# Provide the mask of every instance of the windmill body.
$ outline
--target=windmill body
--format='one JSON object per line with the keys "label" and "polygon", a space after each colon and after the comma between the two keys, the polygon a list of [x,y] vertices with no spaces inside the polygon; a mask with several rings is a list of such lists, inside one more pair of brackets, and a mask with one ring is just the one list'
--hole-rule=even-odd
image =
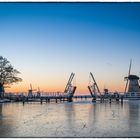
{"label": "windmill body", "polygon": [[128,78],[129,82],[128,91],[126,92],[140,92],[140,88],[139,84],[138,80],[139,82],[139,77],[135,75],[129,75]]}
{"label": "windmill body", "polygon": [[32,89],[32,85],[30,83],[30,89],[28,91],[28,97],[31,98],[33,97],[33,91],[35,91],[35,89]]}
{"label": "windmill body", "polygon": [[32,90],[28,90],[28,97],[32,97],[33,95]]}
{"label": "windmill body", "polygon": [[125,88],[125,92],[124,97],[126,97],[128,99],[140,99],[140,92],[139,77],[136,75],[134,75],[130,74],[132,59],[130,62],[129,72],[127,77],[124,78],[127,80]]}

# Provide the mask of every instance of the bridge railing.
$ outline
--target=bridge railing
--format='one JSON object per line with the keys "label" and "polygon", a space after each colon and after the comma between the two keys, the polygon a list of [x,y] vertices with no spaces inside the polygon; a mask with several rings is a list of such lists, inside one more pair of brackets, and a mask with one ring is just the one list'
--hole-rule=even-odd
{"label": "bridge railing", "polygon": [[124,94],[124,97],[140,97],[140,92],[128,92]]}
{"label": "bridge railing", "polygon": [[[113,96],[113,94],[116,98],[118,96],[121,97],[121,96],[128,97],[136,97],[134,96],[140,97],[140,92],[126,92],[128,93],[120,92],[110,92],[107,94],[106,95],[103,91],[101,94],[101,96],[98,92],[96,97],[98,98],[98,97],[100,98],[102,96],[107,96],[105,97]],[[40,97],[50,97],[54,96],[56,97],[60,96],[67,97],[68,95],[66,93],[62,92],[41,92],[40,95]],[[4,95],[4,97],[17,97],[28,96],[28,92],[6,92]],[[85,96],[91,98],[89,97],[93,97],[88,93],[85,95],[79,95],[81,94],[72,96],[75,98],[75,97],[79,97],[80,98],[79,96]],[[33,97],[36,97],[37,96],[37,92],[33,92]]]}

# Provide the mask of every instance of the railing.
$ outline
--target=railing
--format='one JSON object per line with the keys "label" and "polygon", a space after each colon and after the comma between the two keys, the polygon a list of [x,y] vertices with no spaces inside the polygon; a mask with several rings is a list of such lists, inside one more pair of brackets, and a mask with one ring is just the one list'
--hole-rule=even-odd
{"label": "railing", "polygon": [[132,97],[140,97],[140,92],[128,92],[124,94],[124,97],[128,98],[127,97],[129,98],[130,97],[134,98]]}
{"label": "railing", "polygon": [[[111,96],[115,96],[115,97],[117,96],[122,97],[120,96],[129,97],[140,97],[140,92],[129,92],[125,93],[121,92],[113,93],[115,92],[109,92],[108,94],[104,94],[102,91],[101,96],[102,96],[110,97]],[[40,95],[40,97],[50,97],[54,96],[56,97],[61,96],[65,97],[63,96],[68,96],[66,93],[62,92],[41,92]],[[17,92],[13,93],[9,92],[7,93],[6,94],[5,92],[4,97],[17,97],[28,96],[28,93],[26,92]],[[76,97],[85,96],[90,98],[91,96],[89,93],[85,95],[74,95],[74,99]],[[37,92],[33,92],[32,94],[35,98],[37,96]],[[100,95],[97,93],[96,97],[98,97],[96,98],[100,97]]]}

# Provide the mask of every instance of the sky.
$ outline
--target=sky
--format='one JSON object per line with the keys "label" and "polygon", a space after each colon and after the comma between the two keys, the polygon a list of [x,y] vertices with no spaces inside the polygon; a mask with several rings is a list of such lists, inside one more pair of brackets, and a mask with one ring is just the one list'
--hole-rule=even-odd
{"label": "sky", "polygon": [[75,72],[75,77],[73,84],[77,86],[76,94],[90,94],[87,87],[90,80],[89,73],[92,72],[101,91],[105,88],[108,88],[110,92],[118,91],[123,92],[125,87],[126,81],[124,81],[124,77],[128,75],[128,71],[130,60],[132,58],[132,66],[131,73],[140,76],[140,67],[139,63],[140,57],[139,53],[140,51],[140,3],[0,3],[0,55],[8,59],[14,67],[22,73],[18,76],[24,80],[22,82],[11,85],[11,88],[6,89],[7,92],[27,92],[30,87],[31,82],[33,89],[37,89],[39,85],[41,91],[52,92],[60,91],[63,92],[71,72]]}

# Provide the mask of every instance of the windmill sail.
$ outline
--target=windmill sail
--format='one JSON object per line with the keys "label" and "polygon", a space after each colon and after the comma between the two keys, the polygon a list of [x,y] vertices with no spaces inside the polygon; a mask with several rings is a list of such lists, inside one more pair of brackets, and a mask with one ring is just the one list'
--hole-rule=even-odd
{"label": "windmill sail", "polygon": [[32,84],[30,84],[30,90],[32,90]]}
{"label": "windmill sail", "polygon": [[127,78],[126,76],[127,80],[125,88],[125,94],[127,89],[128,83],[128,78],[130,74],[131,68],[132,60],[131,58],[130,63],[128,74],[128,76]]}

